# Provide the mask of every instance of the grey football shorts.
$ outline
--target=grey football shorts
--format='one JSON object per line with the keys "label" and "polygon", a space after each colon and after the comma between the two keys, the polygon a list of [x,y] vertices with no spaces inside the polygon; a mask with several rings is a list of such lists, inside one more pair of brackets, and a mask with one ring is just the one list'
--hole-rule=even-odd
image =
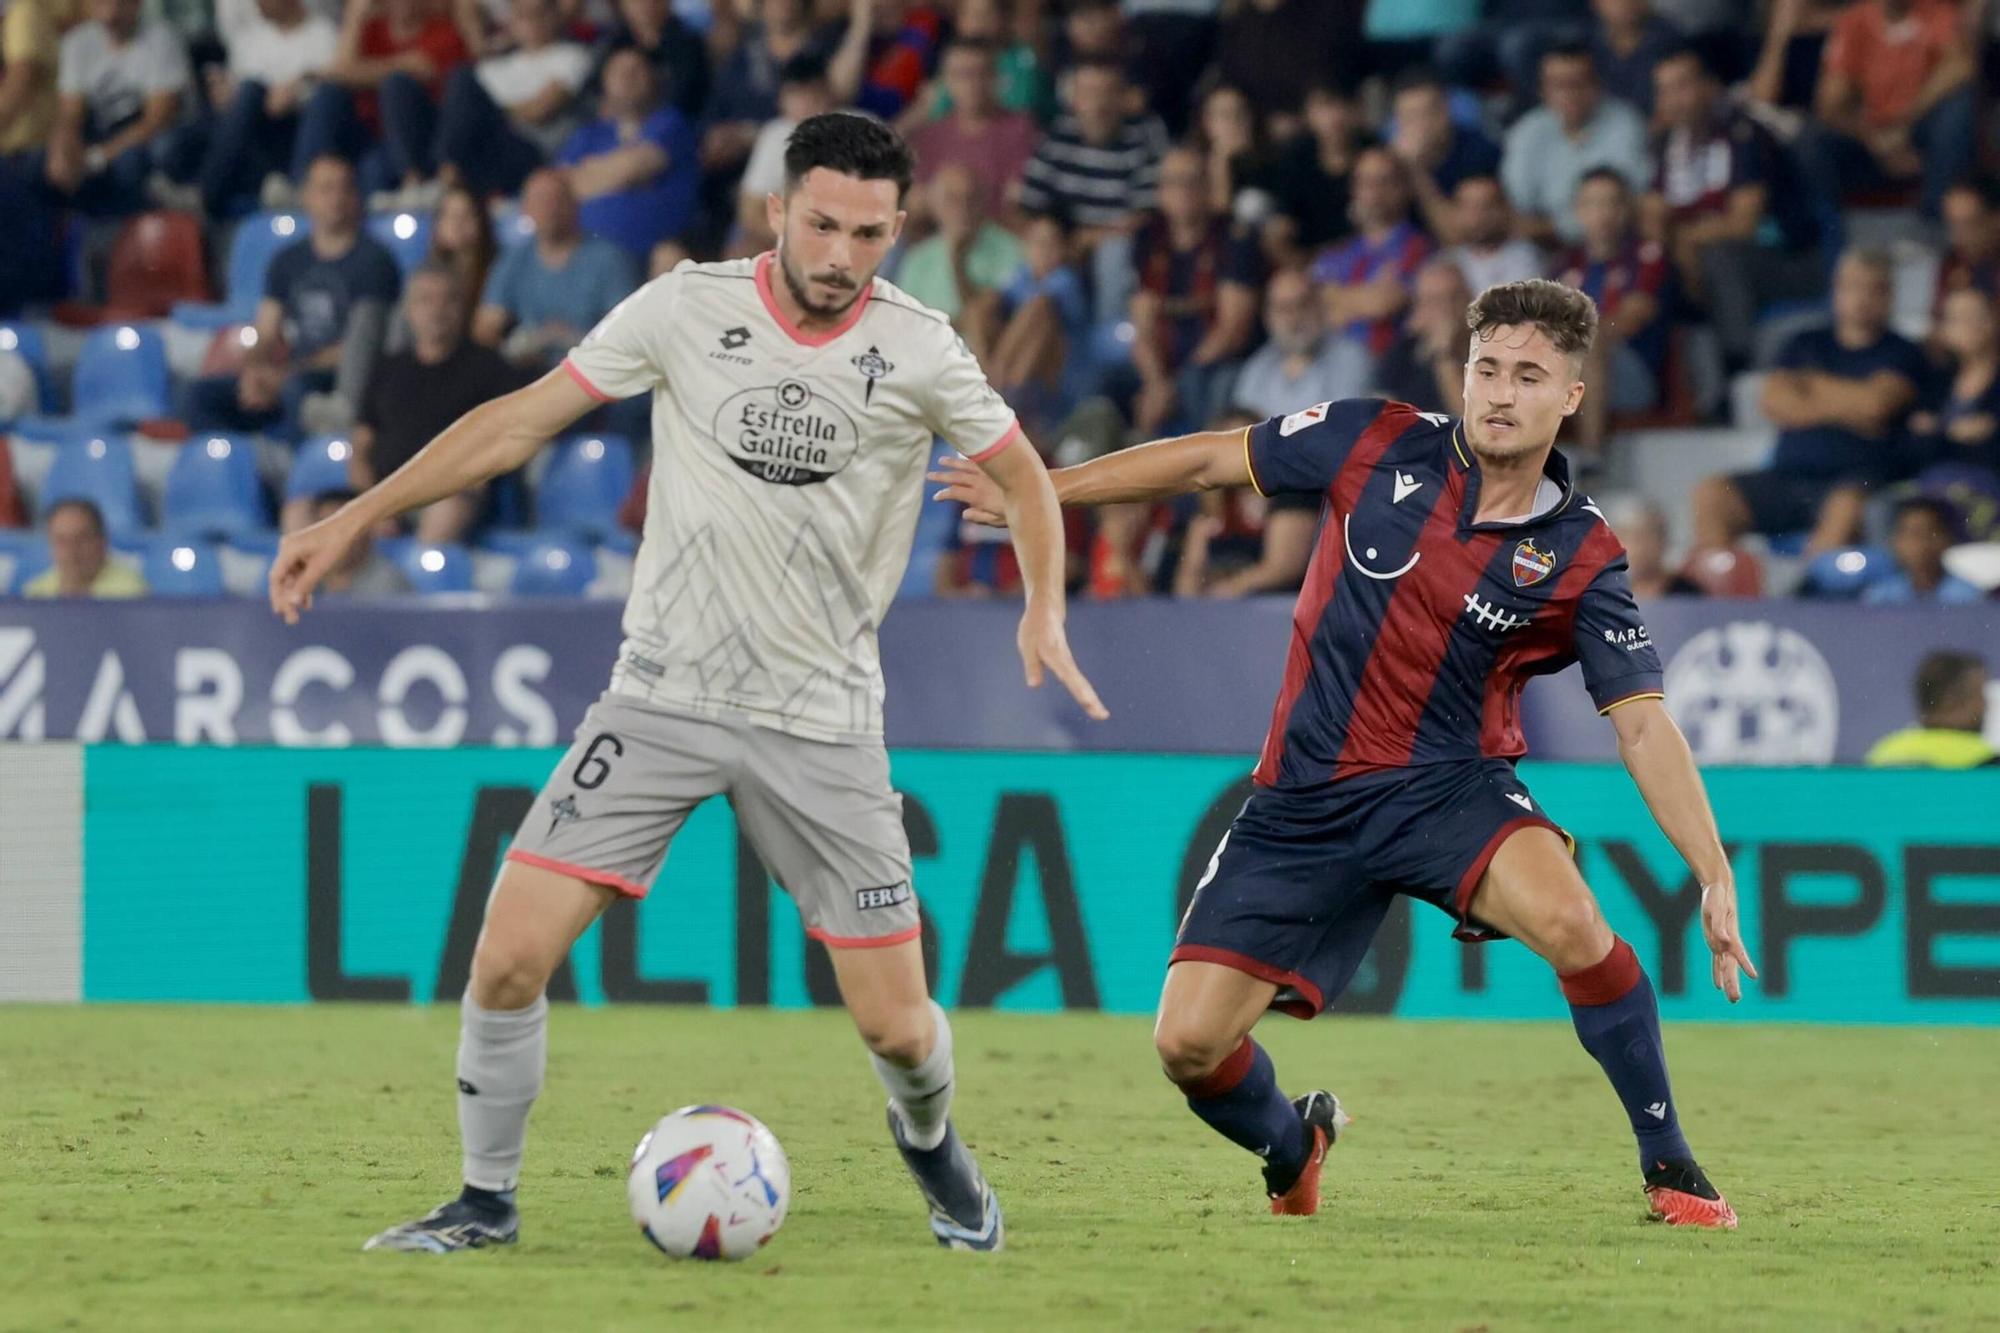
{"label": "grey football shorts", "polygon": [[821,743],[741,722],[671,712],[607,692],[587,710],[573,744],[521,823],[507,859],[575,876],[636,898],[645,896],[673,838],[695,807],[715,794],[727,795],[742,832],[798,908],[809,935],[833,947],[882,946],[918,937],[919,921],[900,797],[890,787],[887,754],[880,744]]}

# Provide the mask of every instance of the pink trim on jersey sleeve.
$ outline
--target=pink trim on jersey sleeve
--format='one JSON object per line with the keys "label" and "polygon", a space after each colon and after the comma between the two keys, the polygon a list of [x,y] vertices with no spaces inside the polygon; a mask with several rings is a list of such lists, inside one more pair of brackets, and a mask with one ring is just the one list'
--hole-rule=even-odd
{"label": "pink trim on jersey sleeve", "polygon": [[564,370],[578,386],[597,401],[606,403],[615,401],[613,397],[604,393],[596,387],[576,364],[570,358],[565,358],[561,364]]}
{"label": "pink trim on jersey sleeve", "polygon": [[980,450],[966,455],[973,463],[983,463],[996,456],[1017,439],[1022,437],[1024,432],[1017,418],[996,441]]}

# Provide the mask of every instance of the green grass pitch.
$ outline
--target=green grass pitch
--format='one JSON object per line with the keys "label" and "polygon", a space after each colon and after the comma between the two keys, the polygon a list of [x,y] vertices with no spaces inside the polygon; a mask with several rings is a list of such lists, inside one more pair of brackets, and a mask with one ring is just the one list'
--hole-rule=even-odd
{"label": "green grass pitch", "polygon": [[[457,1014],[450,1008],[229,1009],[97,1006],[0,1010],[0,1328],[27,1330],[695,1330],[1418,1329],[2000,1329],[2000,1153],[1990,1128],[2000,1087],[2000,1031],[1683,1026],[1667,1034],[1686,1128],[1744,1221],[1736,1235],[1682,1233],[1646,1223],[1629,1136],[1609,1088],[1564,1025],[1270,1020],[1261,1030],[1288,1088],[1334,1087],[1359,1118],[1329,1159],[1327,1204],[1314,1220],[1269,1218],[1252,1161],[1202,1128],[1156,1072],[1143,1019],[959,1014],[959,1120],[1005,1202],[1010,1246],[994,1258],[939,1251],[884,1133],[878,1089],[840,1013],[634,1009],[556,1012],[547,1092],[533,1122],[517,1248],[441,1258],[359,1252],[368,1234],[437,1203],[457,1178],[452,1066]],[[767,1250],[741,1266],[669,1263],[626,1220],[622,1177],[630,1147],[658,1113],[710,1099],[743,1106],[769,1121],[790,1152],[796,1189],[789,1222]]]}

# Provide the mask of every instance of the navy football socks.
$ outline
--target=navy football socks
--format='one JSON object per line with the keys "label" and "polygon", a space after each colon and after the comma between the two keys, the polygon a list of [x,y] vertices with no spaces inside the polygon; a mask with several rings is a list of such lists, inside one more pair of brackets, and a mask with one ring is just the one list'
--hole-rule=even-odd
{"label": "navy football socks", "polygon": [[1637,1141],[1642,1171],[1651,1170],[1660,1162],[1691,1161],[1694,1156],[1680,1130],[1664,1058],[1655,993],[1629,945],[1619,938],[1608,955],[1590,968],[1558,976],[1580,1041],[1604,1070],[1626,1110]]}
{"label": "navy football socks", "polygon": [[1265,1051],[1247,1036],[1238,1048],[1204,1079],[1180,1085],[1191,1111],[1219,1133],[1287,1173],[1305,1163],[1313,1145],[1299,1112],[1277,1086],[1273,1064]]}

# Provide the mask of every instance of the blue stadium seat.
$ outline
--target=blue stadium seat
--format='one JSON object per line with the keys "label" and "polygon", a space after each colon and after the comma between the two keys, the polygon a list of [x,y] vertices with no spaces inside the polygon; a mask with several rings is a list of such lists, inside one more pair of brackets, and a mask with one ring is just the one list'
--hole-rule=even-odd
{"label": "blue stadium seat", "polygon": [[582,594],[596,577],[596,560],[591,548],[579,542],[551,539],[539,542],[520,556],[512,581],[511,592],[523,596],[573,597]]}
{"label": "blue stadium seat", "polygon": [[634,466],[630,441],[619,435],[585,435],[563,441],[536,489],[536,525],[545,531],[594,537],[617,530],[617,511],[633,485]]}
{"label": "blue stadium seat", "polygon": [[473,561],[470,551],[460,543],[443,544],[412,544],[403,550],[397,563],[415,592],[420,594],[463,593],[473,591]]}
{"label": "blue stadium seat", "polygon": [[1852,600],[1860,598],[1869,586],[1896,573],[1897,567],[1889,552],[1879,547],[1851,547],[1822,553],[1809,562],[1805,570],[1800,589],[1801,595],[1834,600]]}
{"label": "blue stadium seat", "polygon": [[372,214],[367,221],[367,232],[394,256],[402,273],[406,276],[423,262],[429,253],[432,225],[432,215],[406,212]]}
{"label": "blue stadium seat", "polygon": [[622,528],[617,528],[600,534],[598,541],[598,547],[621,555],[630,556],[636,555],[640,542],[640,536]]}
{"label": "blue stadium seat", "polygon": [[45,344],[41,331],[30,324],[0,323],[0,352],[19,355],[34,377],[38,401],[35,411],[46,414],[53,410],[55,400]]}
{"label": "blue stadium seat", "polygon": [[186,598],[222,597],[225,591],[220,560],[214,545],[199,541],[179,541],[172,538],[161,538],[149,545],[141,573],[155,596]]}
{"label": "blue stadium seat", "polygon": [[75,498],[88,499],[98,506],[108,530],[113,536],[134,532],[142,526],[134,462],[129,441],[120,435],[94,435],[87,438],[72,439],[60,444],[40,492],[39,513],[45,516],[58,501]]}
{"label": "blue stadium seat", "polygon": [[219,304],[177,303],[170,316],[175,324],[197,329],[215,330],[239,323],[254,323],[257,305],[263,293],[266,272],[277,252],[308,234],[304,218],[288,213],[256,213],[242,219],[231,239],[223,302]]}
{"label": "blue stadium seat", "polygon": [[337,490],[351,490],[347,464],[353,453],[351,442],[343,436],[323,435],[308,439],[296,450],[287,480],[284,497],[289,501]]}
{"label": "blue stadium seat", "polygon": [[254,448],[248,441],[221,435],[191,438],[181,448],[167,474],[162,501],[162,528],[173,535],[186,538],[214,538],[263,529],[269,526],[269,517],[261,487]]}
{"label": "blue stadium seat", "polygon": [[485,530],[479,534],[477,545],[480,549],[517,558],[549,539],[548,535],[537,531],[525,529],[494,527]]}
{"label": "blue stadium seat", "polygon": [[79,422],[95,425],[126,425],[171,415],[171,377],[164,342],[156,330],[122,323],[97,329],[86,338],[73,374],[73,417]]}
{"label": "blue stadium seat", "polygon": [[0,596],[19,595],[27,582],[41,573],[51,564],[47,541],[43,533],[28,529],[0,528]]}

